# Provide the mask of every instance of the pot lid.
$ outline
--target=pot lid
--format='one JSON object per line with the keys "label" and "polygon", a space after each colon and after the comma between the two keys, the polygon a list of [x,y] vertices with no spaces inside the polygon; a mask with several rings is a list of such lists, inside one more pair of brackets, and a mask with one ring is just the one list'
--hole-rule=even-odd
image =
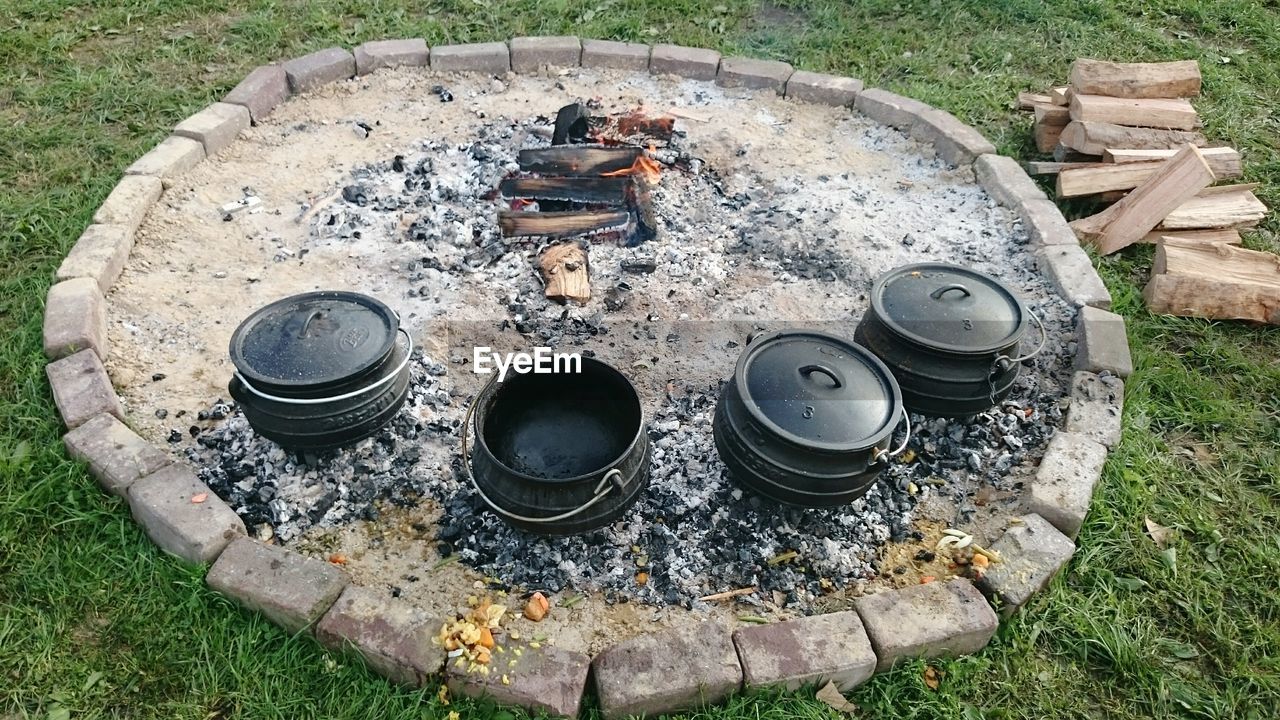
{"label": "pot lid", "polygon": [[1021,302],[1016,295],[996,279],[970,268],[942,263],[920,263],[895,268],[877,279],[871,294],[872,311],[895,333],[908,340],[927,347],[953,352],[978,354],[995,352],[1018,342],[1026,329],[1027,317]]}
{"label": "pot lid", "polygon": [[394,346],[399,320],[395,312],[377,299],[353,292],[337,291],[317,291],[287,297],[260,308],[243,321],[233,334],[230,346],[231,359],[237,370],[251,381],[277,386],[296,387],[323,386],[359,375],[384,359]]}
{"label": "pot lid", "polygon": [[783,438],[799,445],[827,451],[850,451],[865,450],[881,441],[897,425],[902,411],[900,389],[886,366],[867,350],[849,341],[824,333],[802,330],[784,330],[755,338],[739,359],[734,378],[745,405],[755,419]]}

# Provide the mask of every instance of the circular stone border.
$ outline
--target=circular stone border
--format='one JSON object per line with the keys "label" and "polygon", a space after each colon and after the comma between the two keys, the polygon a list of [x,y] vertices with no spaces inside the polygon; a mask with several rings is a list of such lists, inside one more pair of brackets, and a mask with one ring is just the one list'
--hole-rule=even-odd
{"label": "circular stone border", "polygon": [[[579,711],[590,669],[605,719],[667,713],[721,700],[740,689],[833,680],[846,691],[905,657],[947,657],[981,651],[1004,618],[1028,601],[1069,560],[1108,452],[1120,440],[1124,377],[1132,370],[1123,318],[1109,312],[1111,297],[1062,214],[1014,159],[1000,155],[979,132],[941,109],[848,78],[797,70],[785,62],[722,56],[715,50],[553,36],[429,48],[422,38],[366,42],[351,51],[336,46],[253,70],[222,99],[178,124],[171,135],[130,166],[58,269],[46,302],[43,331],[46,371],[58,411],[69,431],[63,438],[70,457],[84,462],[105,490],[126,500],[136,521],[161,549],[193,564],[212,564],[205,579],[210,586],[294,633],[308,631],[328,650],[354,650],[375,672],[415,688],[443,679],[453,692],[574,718]],[[445,72],[536,73],[554,66],[647,72],[777,93],[798,101],[846,107],[933,145],[939,157],[958,168],[972,167],[977,181],[995,201],[1013,211],[1029,233],[1040,270],[1060,295],[1078,309],[1072,390],[1065,427],[1052,438],[1026,496],[1028,514],[1014,518],[990,551],[999,558],[976,582],[961,577],[859,597],[852,610],[727,631],[710,621],[626,640],[593,657],[529,643],[501,678],[448,667],[442,649],[431,644],[440,623],[430,612],[352,584],[341,567],[246,537],[243,521],[185,465],[131,431],[103,362],[108,355],[105,296],[126,264],[138,226],[173,178],[225,148],[284,100],[318,87],[399,65]]]}

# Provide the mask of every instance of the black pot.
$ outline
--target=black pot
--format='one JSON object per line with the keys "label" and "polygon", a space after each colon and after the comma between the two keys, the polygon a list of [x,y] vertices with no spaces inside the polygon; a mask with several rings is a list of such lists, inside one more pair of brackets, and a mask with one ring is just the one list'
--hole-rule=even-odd
{"label": "black pot", "polygon": [[[355,293],[336,291],[320,291],[288,297],[259,309],[238,326],[231,340],[230,355],[237,372],[227,388],[256,432],[289,449],[317,451],[353,443],[376,433],[397,413],[407,397],[409,386],[408,362],[413,345],[394,312],[376,299]],[[403,333],[405,343],[395,341]]]}
{"label": "black pot", "polygon": [[[507,523],[529,532],[557,536],[583,533],[613,522],[635,503],[649,479],[650,447],[638,393],[627,378],[611,366],[595,359],[582,357],[580,373],[520,374],[489,383],[475,399],[471,412],[475,417],[475,447],[468,460],[472,479],[483,500]],[[464,463],[468,451],[464,434]]]}
{"label": "black pot", "polygon": [[1011,392],[1022,362],[1040,351],[1019,358],[1018,350],[1032,316],[1016,295],[996,279],[968,268],[942,263],[921,263],[896,268],[878,278],[872,289],[871,306],[855,330],[854,340],[872,351],[889,367],[901,388],[904,405],[910,412],[939,417],[968,417],[990,409]]}
{"label": "black pot", "polygon": [[753,338],[739,358],[732,379],[722,388],[712,429],[718,451],[735,481],[753,491],[783,503],[808,507],[835,506],[851,502],[868,492],[883,468],[893,432],[904,416],[898,386],[888,369],[872,353],[842,338],[811,331],[787,330]]}

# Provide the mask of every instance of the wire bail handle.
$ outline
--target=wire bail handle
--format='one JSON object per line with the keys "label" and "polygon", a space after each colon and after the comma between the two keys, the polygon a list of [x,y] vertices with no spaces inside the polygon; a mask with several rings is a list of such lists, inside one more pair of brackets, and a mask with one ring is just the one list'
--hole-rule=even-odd
{"label": "wire bail handle", "polygon": [[902,421],[905,425],[905,436],[900,446],[894,450],[888,451],[882,449],[878,447],[874,448],[872,454],[873,457],[872,462],[878,462],[884,459],[887,465],[887,460],[896,457],[906,450],[912,434],[912,428],[910,418],[910,414],[904,407]]}
{"label": "wire bail handle", "polygon": [[407,350],[404,358],[396,369],[379,380],[363,387],[340,395],[320,398],[290,398],[268,394],[254,387],[237,369],[234,373],[234,377],[252,394],[258,397],[269,401],[295,405],[317,405],[349,399],[369,392],[395,380],[410,362],[415,346],[411,335],[402,327],[397,327],[397,333],[404,336],[407,344]]}

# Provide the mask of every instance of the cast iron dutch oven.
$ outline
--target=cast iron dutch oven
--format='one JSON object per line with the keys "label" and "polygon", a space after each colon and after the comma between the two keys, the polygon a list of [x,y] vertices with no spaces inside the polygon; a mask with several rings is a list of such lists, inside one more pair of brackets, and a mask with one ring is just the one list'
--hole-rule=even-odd
{"label": "cast iron dutch oven", "polygon": [[[242,322],[231,337],[230,354],[236,372],[228,387],[255,431],[289,449],[322,450],[355,442],[376,433],[402,406],[409,389],[408,362],[413,350],[412,341],[393,310],[373,297],[346,291],[318,291],[287,297],[257,310]],[[398,335],[404,335],[404,344],[397,342]]]}
{"label": "cast iron dutch oven", "polygon": [[[580,372],[514,374],[499,382],[495,377],[481,390],[468,412],[462,436],[463,463],[481,500],[508,524],[533,533],[560,536],[582,533],[610,524],[634,504],[649,481],[650,446],[638,392],[622,373],[602,361],[582,356]],[[476,445],[472,453],[467,444],[473,414]]]}
{"label": "cast iron dutch oven", "polygon": [[734,479],[746,488],[779,502],[808,507],[836,506],[854,501],[870,489],[887,461],[906,447],[906,441],[892,453],[888,450],[897,424],[909,420],[903,410],[898,384],[884,364],[864,348],[836,336],[805,330],[785,330],[752,338],[738,360],[733,376],[721,391],[712,428],[717,449]]}
{"label": "cast iron dutch oven", "polygon": [[[944,263],[919,263],[896,268],[878,278],[873,287],[870,308],[855,330],[854,340],[872,351],[890,368],[900,387],[907,410],[930,416],[966,417],[988,410],[1010,393],[1022,361],[1032,358],[1044,348],[1045,332],[1040,320],[1026,308],[1018,297],[998,280],[973,269]],[[1018,356],[1019,347],[1031,319],[1040,328],[1040,346],[1028,355]]]}

